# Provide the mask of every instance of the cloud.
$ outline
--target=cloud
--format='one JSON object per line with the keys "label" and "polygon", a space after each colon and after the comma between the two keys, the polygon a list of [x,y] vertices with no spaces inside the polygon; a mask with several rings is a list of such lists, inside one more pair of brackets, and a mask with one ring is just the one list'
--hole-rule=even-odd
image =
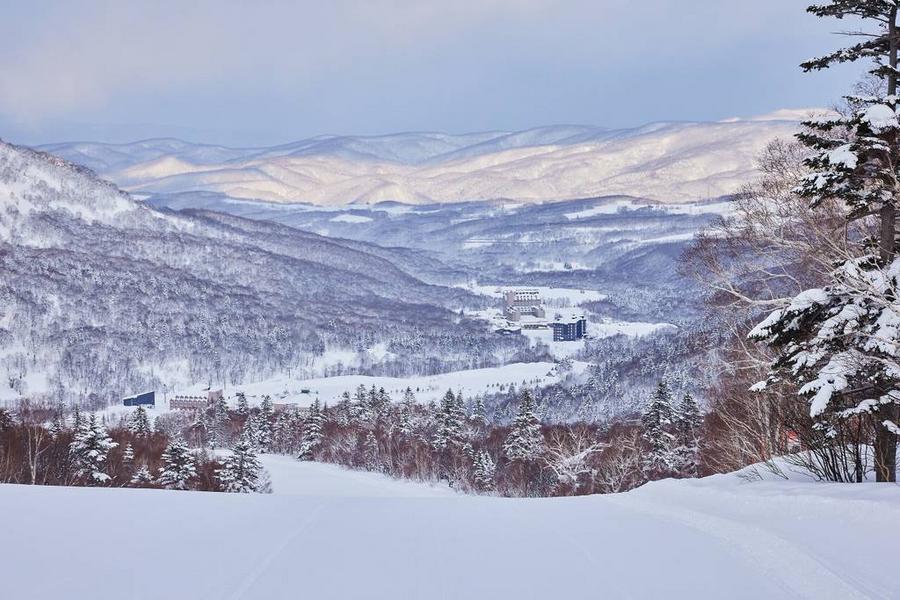
{"label": "cloud", "polygon": [[834,43],[827,33],[832,26],[804,14],[802,3],[768,0],[729,3],[718,0],[308,0],[79,1],[11,2],[0,24],[0,136],[47,140],[91,135],[116,122],[116,140],[146,135],[189,135],[192,130],[229,143],[271,142],[324,132],[369,133],[418,128],[463,130],[524,127],[562,121],[622,126],[657,119],[711,118],[768,111],[779,107],[827,104],[843,88],[825,85],[828,75],[801,82],[796,63]]}
{"label": "cloud", "polygon": [[355,0],[331,0],[327,2],[204,2],[108,2],[43,4],[24,9],[29,14],[20,19],[7,19],[7,28],[24,24],[27,31],[13,47],[6,46],[0,56],[0,111],[25,119],[58,116],[74,110],[103,106],[120,94],[196,86],[204,83],[230,81],[239,88],[244,81],[278,83],[278,79],[296,80],[310,74],[347,65],[374,52],[413,50],[414,44],[440,40],[499,15],[522,15],[546,7],[551,3],[534,0],[456,0],[451,3],[406,1],[378,2]]}

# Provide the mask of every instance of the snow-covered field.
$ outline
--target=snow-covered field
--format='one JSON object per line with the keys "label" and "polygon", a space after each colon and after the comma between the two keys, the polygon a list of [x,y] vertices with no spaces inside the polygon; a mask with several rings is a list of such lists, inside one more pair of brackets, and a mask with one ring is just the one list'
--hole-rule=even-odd
{"label": "snow-covered field", "polygon": [[611,337],[620,334],[633,337],[641,337],[662,331],[678,329],[675,325],[664,323],[630,322],[608,319],[603,319],[598,323],[591,322],[589,326],[589,331],[592,337],[597,338]]}
{"label": "snow-covered field", "polygon": [[505,291],[524,290],[537,290],[545,303],[569,303],[573,306],[585,302],[605,300],[606,295],[594,290],[558,287],[536,286],[513,286],[491,285],[482,285],[472,282],[461,286],[473,293],[501,299]]}
{"label": "snow-covered field", "polygon": [[559,499],[509,499],[444,495],[442,491],[329,466],[294,463],[298,468],[273,472],[274,495],[244,495],[150,490],[0,486],[2,548],[0,558],[4,597],[33,599],[257,599],[442,598],[446,599],[613,598],[656,599],[886,599],[898,597],[896,561],[900,527],[900,486],[850,485],[779,481],[746,482],[732,475],[689,481],[662,481],[625,494]]}
{"label": "snow-covered field", "polygon": [[[449,389],[463,392],[464,396],[469,397],[498,390],[498,385],[547,385],[560,381],[554,363],[545,362],[515,363],[497,367],[459,371],[435,375],[404,378],[353,375],[308,379],[295,379],[285,375],[258,382],[229,387],[225,390],[226,396],[231,397],[238,391],[244,392],[251,404],[257,404],[263,395],[270,395],[275,403],[287,403],[308,406],[317,398],[322,402],[334,403],[346,391],[352,394],[359,386],[383,388],[398,401],[406,388],[412,388],[419,402],[437,401]],[[198,395],[205,393],[200,386],[177,392],[181,394]],[[586,363],[576,363],[575,370],[584,370]]]}

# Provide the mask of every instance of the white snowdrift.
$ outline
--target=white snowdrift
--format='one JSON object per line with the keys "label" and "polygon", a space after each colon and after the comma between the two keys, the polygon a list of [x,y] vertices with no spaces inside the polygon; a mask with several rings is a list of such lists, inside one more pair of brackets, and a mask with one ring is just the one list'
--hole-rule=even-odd
{"label": "white snowdrift", "polygon": [[[461,599],[602,598],[852,599],[897,597],[896,553],[900,530],[900,486],[840,485],[786,482],[746,483],[732,475],[696,481],[663,481],[622,495],[527,500],[480,497],[422,497],[420,486],[396,484],[406,491],[385,494],[390,485],[359,484],[354,473],[316,464],[292,473],[294,493],[278,493],[285,473],[273,477],[276,492],[271,495],[241,495],[143,490],[0,486],[0,509],[3,513],[2,587],[5,597],[36,599],[136,599],[457,598]],[[317,495],[327,470],[348,478],[346,492],[332,486]]]}

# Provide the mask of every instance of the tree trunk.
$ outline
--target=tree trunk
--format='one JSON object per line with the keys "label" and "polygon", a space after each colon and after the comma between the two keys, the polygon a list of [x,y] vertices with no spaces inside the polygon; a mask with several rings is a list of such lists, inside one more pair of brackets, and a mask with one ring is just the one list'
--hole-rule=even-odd
{"label": "tree trunk", "polygon": [[[896,482],[897,435],[883,425],[885,421],[897,422],[898,405],[892,402],[880,406],[875,412],[874,468],[877,482]],[[885,268],[895,259],[895,248],[896,208],[893,202],[882,207],[880,211],[880,235],[879,243],[880,257]],[[896,6],[890,8],[888,25],[889,47],[889,64],[892,69],[887,78],[888,95],[892,97],[897,94],[897,79],[896,70],[898,62],[897,18],[898,10]]]}
{"label": "tree trunk", "polygon": [[874,462],[876,481],[881,482],[896,482],[897,436],[882,424],[886,421],[897,422],[898,414],[898,404],[891,403],[883,405],[875,414],[876,424],[876,434],[874,446]]}

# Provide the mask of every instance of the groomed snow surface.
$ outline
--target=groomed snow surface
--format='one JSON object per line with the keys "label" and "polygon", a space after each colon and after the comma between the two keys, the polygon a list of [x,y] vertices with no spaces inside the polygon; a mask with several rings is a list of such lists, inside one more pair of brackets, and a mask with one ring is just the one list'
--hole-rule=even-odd
{"label": "groomed snow surface", "polygon": [[747,482],[731,474],[693,481],[662,481],[625,494],[560,499],[509,499],[455,495],[446,490],[277,457],[263,457],[273,476],[274,495],[248,495],[150,490],[0,486],[3,546],[0,556],[4,597],[38,599],[332,599],[441,599],[616,598],[842,599],[898,597],[896,560],[900,530],[900,487],[893,485],[838,485],[807,482],[769,481]]}

